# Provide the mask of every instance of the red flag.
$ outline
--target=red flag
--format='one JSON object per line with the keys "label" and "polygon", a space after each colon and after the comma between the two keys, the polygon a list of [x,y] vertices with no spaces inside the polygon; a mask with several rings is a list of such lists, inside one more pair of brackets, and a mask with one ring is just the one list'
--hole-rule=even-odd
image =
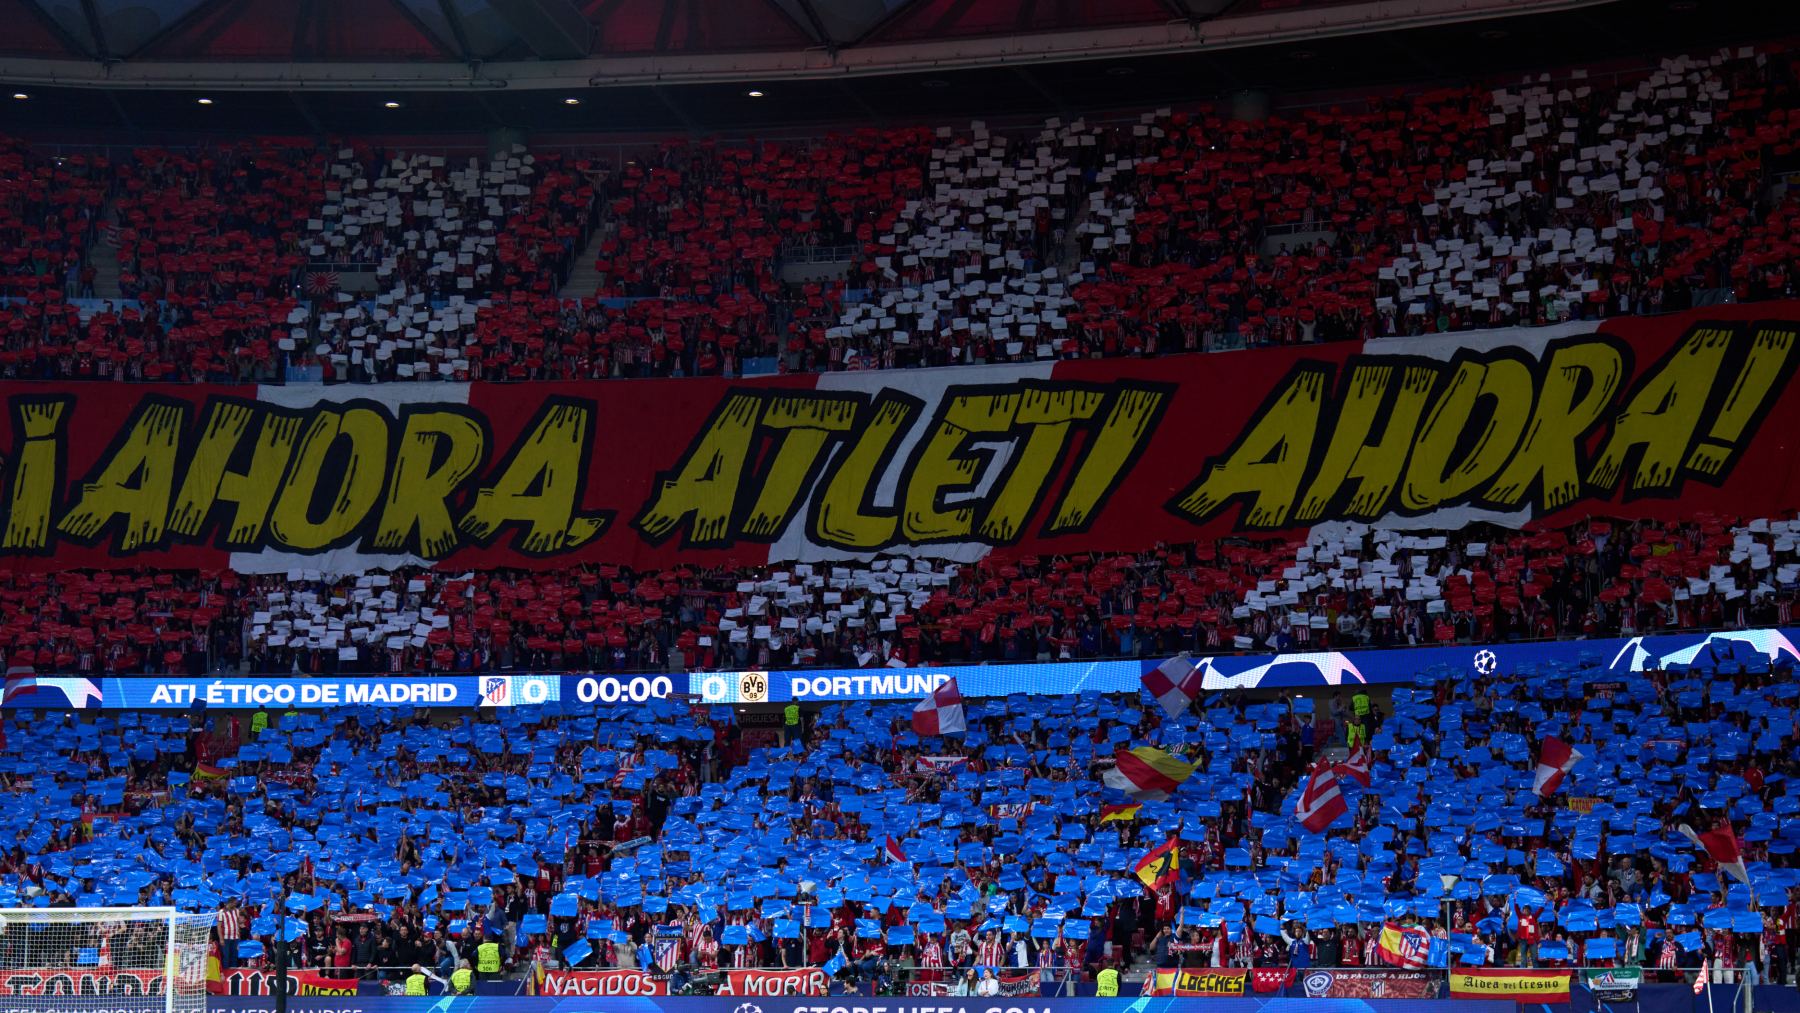
{"label": "red flag", "polygon": [[1322,832],[1339,817],[1347,812],[1347,806],[1338,787],[1336,769],[1322,760],[1314,769],[1296,805],[1295,816],[1307,830],[1316,833]]}
{"label": "red flag", "polygon": [[1135,865],[1133,870],[1138,879],[1152,892],[1159,892],[1173,885],[1179,878],[1179,851],[1177,838],[1171,836],[1165,843],[1146,853]]}
{"label": "red flag", "polygon": [[965,732],[966,728],[962,699],[956,681],[953,677],[917,704],[912,715],[912,725],[916,733],[923,736],[934,736]]}
{"label": "red flag", "polygon": [[1748,884],[1748,876],[1737,839],[1729,823],[1722,824],[1703,833],[1696,833],[1689,824],[1681,824],[1678,828],[1679,832],[1707,853],[1719,867],[1743,883]]}
{"label": "red flag", "polygon": [[1292,984],[1297,973],[1293,967],[1257,967],[1252,970],[1251,984],[1255,992],[1273,992],[1278,991]]}
{"label": "red flag", "polygon": [[886,838],[884,851],[887,862],[906,862],[907,860],[898,841],[889,834]]}
{"label": "red flag", "polygon": [[1157,701],[1167,715],[1172,718],[1184,711],[1201,692],[1205,674],[1183,654],[1169,659],[1140,677],[1142,684]]}
{"label": "red flag", "polygon": [[1584,756],[1558,738],[1548,737],[1541,744],[1534,780],[1534,792],[1541,797],[1549,797],[1557,791],[1569,770]]}
{"label": "red flag", "polygon": [[1704,957],[1693,986],[1693,994],[1700,995],[1703,991],[1705,987],[1708,971],[1708,959]]}
{"label": "red flag", "polygon": [[1333,766],[1334,772],[1340,776],[1354,779],[1366,788],[1370,786],[1373,761],[1372,750],[1366,745],[1359,745],[1356,749],[1352,750],[1345,760]]}

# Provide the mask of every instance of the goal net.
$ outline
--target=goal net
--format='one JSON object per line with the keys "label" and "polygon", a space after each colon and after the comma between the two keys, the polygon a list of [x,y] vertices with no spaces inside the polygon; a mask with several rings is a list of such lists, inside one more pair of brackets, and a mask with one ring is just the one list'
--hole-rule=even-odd
{"label": "goal net", "polygon": [[0,909],[0,1013],[38,1013],[44,1011],[83,1013],[205,1013],[209,944],[214,914],[183,914],[171,908],[103,908],[35,909]]}

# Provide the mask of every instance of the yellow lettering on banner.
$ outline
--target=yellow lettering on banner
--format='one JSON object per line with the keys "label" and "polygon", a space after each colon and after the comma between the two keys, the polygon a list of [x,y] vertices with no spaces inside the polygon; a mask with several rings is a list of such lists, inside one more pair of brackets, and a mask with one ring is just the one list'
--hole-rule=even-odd
{"label": "yellow lettering on banner", "polygon": [[672,470],[659,477],[652,501],[646,504],[632,525],[654,543],[659,543],[674,533],[683,521],[691,517],[685,545],[701,547],[730,545],[732,516],[750,451],[765,399],[757,392],[733,391],[726,397],[683,458]]}
{"label": "yellow lettering on banner", "polygon": [[1060,461],[1075,422],[1093,418],[1107,398],[1100,390],[1025,388],[1014,419],[1015,427],[1029,429],[1023,446],[1016,448],[1001,477],[996,480],[997,491],[991,496],[978,530],[982,540],[1003,544],[1017,540],[1032,513],[1038,508],[1055,466]]}
{"label": "yellow lettering on banner", "polygon": [[1271,528],[1285,525],[1308,467],[1314,440],[1318,430],[1324,396],[1330,379],[1330,369],[1303,362],[1259,412],[1249,431],[1229,450],[1222,461],[1209,462],[1201,480],[1177,497],[1170,508],[1200,522],[1236,499],[1248,498],[1251,502],[1243,521],[1249,527]]}
{"label": "yellow lettering on banner", "polygon": [[1779,381],[1785,382],[1792,370],[1796,333],[1791,327],[1776,328],[1764,325],[1755,329],[1746,358],[1708,430],[1705,438],[1695,445],[1687,461],[1689,469],[1711,480],[1723,475],[1728,464],[1743,449],[1740,442],[1746,431],[1764,413],[1766,400]]}
{"label": "yellow lettering on banner", "polygon": [[[303,416],[254,402],[216,398],[208,407],[205,423],[170,511],[170,532],[182,538],[201,538],[218,501],[230,502],[235,507],[225,525],[224,544],[237,549],[260,545],[272,505],[302,428]],[[246,471],[231,471],[229,465],[252,422],[261,420]]]}
{"label": "yellow lettering on banner", "polygon": [[[270,536],[282,547],[304,551],[320,551],[338,544],[364,525],[386,482],[389,432],[385,416],[368,408],[355,407],[346,409],[326,408],[316,413],[301,440],[291,468],[276,497],[269,524]],[[341,439],[349,450],[341,458],[341,467],[325,473],[335,447]],[[326,490],[323,514],[315,520],[315,510],[322,486]]]}
{"label": "yellow lettering on banner", "polygon": [[1516,506],[1534,486],[1540,487],[1539,507],[1548,512],[1571,504],[1582,494],[1579,456],[1583,439],[1625,383],[1625,352],[1597,338],[1554,347],[1535,409],[1516,454],[1483,496],[1494,505],[1510,508]]}
{"label": "yellow lettering on banner", "polygon": [[973,531],[976,506],[972,497],[954,506],[946,504],[947,495],[973,493],[978,476],[993,454],[985,449],[968,450],[968,444],[979,434],[1005,433],[1010,429],[1022,396],[1017,393],[978,393],[963,395],[946,392],[938,416],[912,460],[906,476],[900,529],[903,539],[912,544],[968,538]]}
{"label": "yellow lettering on banner", "polygon": [[[1297,522],[1317,521],[1341,495],[1347,482],[1356,482],[1356,492],[1340,512],[1342,516],[1370,520],[1383,514],[1407,461],[1421,417],[1439,372],[1430,365],[1397,366],[1358,364],[1350,370],[1345,398],[1322,461],[1293,518]],[[1379,424],[1381,434],[1375,443],[1368,440]],[[1390,406],[1389,390],[1399,381]]]}
{"label": "yellow lettering on banner", "polygon": [[884,391],[864,414],[865,421],[858,427],[855,439],[829,463],[820,484],[823,491],[816,495],[808,528],[814,541],[843,549],[872,551],[892,543],[898,523],[897,511],[875,508],[873,501],[877,476],[887,469],[903,437],[923,409],[923,401],[895,391]]}
{"label": "yellow lettering on banner", "polygon": [[1146,445],[1170,395],[1170,390],[1132,385],[1118,391],[1099,431],[1091,435],[1045,534],[1052,535],[1084,531]]}
{"label": "yellow lettering on banner", "polygon": [[610,521],[610,514],[577,512],[585,489],[593,431],[593,407],[587,403],[555,397],[546,402],[535,423],[502,465],[499,479],[476,493],[473,504],[460,520],[459,528],[484,545],[492,541],[507,525],[516,524],[525,528],[514,548],[530,555],[548,555],[577,548],[600,536]]}
{"label": "yellow lettering on banner", "polygon": [[758,494],[742,525],[742,533],[756,539],[773,540],[786,528],[803,494],[810,490],[814,479],[825,464],[827,448],[852,429],[860,403],[855,395],[811,392],[803,394],[771,396],[761,421],[762,427],[782,433],[773,460],[764,472]]}
{"label": "yellow lettering on banner", "polygon": [[392,552],[414,547],[425,558],[440,558],[455,549],[458,540],[448,501],[475,472],[488,453],[488,435],[478,419],[452,410],[409,412],[398,447],[379,523],[370,544],[374,549]]}
{"label": "yellow lettering on banner", "polygon": [[[1418,514],[1457,501],[1496,475],[1512,455],[1532,410],[1535,392],[1530,367],[1515,358],[1498,358],[1488,362],[1469,360],[1459,363],[1420,430],[1400,493],[1401,508]],[[1479,428],[1471,435],[1470,425],[1479,422]]]}
{"label": "yellow lettering on banner", "polygon": [[1639,455],[1628,488],[1632,494],[1671,491],[1676,487],[1679,471],[1696,432],[1732,337],[1730,330],[1711,327],[1694,329],[1636,388],[1615,422],[1610,438],[1590,469],[1589,483],[1611,492],[1626,469],[1629,457]]}
{"label": "yellow lettering on banner", "polygon": [[82,542],[93,543],[118,519],[117,552],[129,552],[158,544],[164,537],[171,491],[179,464],[181,436],[186,417],[186,405],[156,397],[147,397],[140,403],[122,439],[109,448],[91,477],[82,483],[79,499],[60,521],[57,529]]}
{"label": "yellow lettering on banner", "polygon": [[10,550],[38,551],[48,548],[52,506],[63,481],[60,452],[62,428],[74,399],[66,397],[14,399],[15,429],[24,437],[9,476],[10,483],[4,539],[0,546]]}

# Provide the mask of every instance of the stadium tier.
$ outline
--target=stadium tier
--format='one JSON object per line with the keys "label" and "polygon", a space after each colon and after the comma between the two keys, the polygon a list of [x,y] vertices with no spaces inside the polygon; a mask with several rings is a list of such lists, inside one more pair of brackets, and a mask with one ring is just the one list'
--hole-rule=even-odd
{"label": "stadium tier", "polygon": [[[9,258],[6,377],[282,381],[290,370],[331,381],[519,380],[828,371],[1123,356],[1560,323],[1792,295],[1794,206],[1780,181],[1794,167],[1792,54],[1747,48],[1668,60],[1647,76],[1558,76],[1500,89],[1443,89],[1248,122],[1157,109],[1128,124],[1052,119],[1039,129],[863,128],[804,143],[674,143],[626,165],[516,149],[488,159],[260,142],[197,155],[138,151],[130,159],[50,162],[19,148],[7,227],[20,249]],[[96,241],[119,246],[119,298],[75,306],[64,298],[94,292],[80,253]],[[593,235],[597,288],[558,293]],[[840,268],[824,280],[782,280],[782,264],[820,260]],[[350,267],[370,273],[375,289],[351,298],[339,289]],[[95,209],[109,193],[118,226],[100,237]]]}
{"label": "stadium tier", "polygon": [[635,570],[613,564],[537,573],[507,569],[453,572],[420,567],[340,574],[76,570],[0,574],[0,655],[9,673],[332,673],[831,669],[1150,657],[1186,652],[1201,654],[1630,636],[1676,631],[1788,626],[1800,574],[1799,521],[1755,520],[1733,525],[1711,518],[1684,523],[1590,521],[1530,534],[1495,528],[1420,533],[1356,526],[1320,527],[1303,542],[1226,539],[1143,551],[1043,557],[997,553],[971,565],[896,557],[842,564]]}
{"label": "stadium tier", "polygon": [[[1285,94],[980,119],[878,114],[846,74],[847,126],[719,138],[689,123],[682,102],[749,73],[681,36],[737,18],[730,60],[782,60],[754,10],[812,38],[789,85],[885,50],[829,40],[860,5],[370,1],[345,40],[342,10],[159,0],[135,14],[1,0],[0,78],[18,82],[8,110],[102,92],[140,144],[92,144],[72,126],[0,145],[0,1013],[459,1013],[667,1009],[650,997],[751,996],[784,1013],[1144,1013],[1152,999],[1347,1000],[1361,1013],[1514,1012],[1800,1012],[1800,468],[1800,200],[1800,62],[1781,39],[1446,85]],[[1234,25],[1354,15],[1355,0],[1054,4],[1129,76],[1200,41],[1226,61]],[[561,111],[656,100],[657,129],[610,135],[498,125],[478,144],[421,125],[447,108],[517,116],[579,70]],[[217,85],[182,115],[274,96],[309,127],[137,129],[155,93]],[[887,0],[862,39],[949,31],[972,7],[1025,31],[1035,4]],[[842,995],[1016,1001],[1138,997],[1112,1006],[803,1004]],[[310,42],[256,65],[250,17],[298,23]],[[31,54],[39,34],[93,50],[97,79]],[[382,89],[389,130],[322,127]],[[1526,25],[1472,0],[1436,24]],[[315,57],[379,41],[360,64]],[[699,62],[635,77],[671,52]]]}

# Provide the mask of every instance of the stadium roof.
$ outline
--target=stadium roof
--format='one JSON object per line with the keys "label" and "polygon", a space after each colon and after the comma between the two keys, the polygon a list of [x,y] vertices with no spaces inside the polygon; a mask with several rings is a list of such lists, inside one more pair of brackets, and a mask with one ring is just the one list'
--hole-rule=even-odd
{"label": "stadium roof", "polygon": [[[31,98],[7,109],[22,126],[285,132],[470,130],[505,125],[535,130],[718,131],[798,124],[1090,110],[1215,96],[1248,89],[1292,91],[1442,79],[1773,36],[1790,29],[1800,5],[1700,0],[0,0],[0,81]],[[200,113],[191,108],[201,96],[215,99]]]}
{"label": "stadium roof", "polygon": [[[600,77],[626,80],[639,73],[703,77],[742,72],[891,70],[918,61],[987,60],[1022,54],[1075,56],[1103,51],[1123,53],[1264,41],[1301,32],[1314,36],[1599,5],[1604,0],[1428,0],[1402,3],[1359,0],[0,0],[0,16],[12,30],[0,38],[0,56],[86,62],[114,68],[178,67],[170,76],[208,72],[186,64],[246,64],[232,70],[247,77],[281,64],[402,62],[445,80],[459,80],[437,65],[500,64],[483,75],[519,84],[562,78],[568,64],[592,63]],[[552,64],[534,75],[509,64]],[[699,63],[694,57],[738,57]]]}

